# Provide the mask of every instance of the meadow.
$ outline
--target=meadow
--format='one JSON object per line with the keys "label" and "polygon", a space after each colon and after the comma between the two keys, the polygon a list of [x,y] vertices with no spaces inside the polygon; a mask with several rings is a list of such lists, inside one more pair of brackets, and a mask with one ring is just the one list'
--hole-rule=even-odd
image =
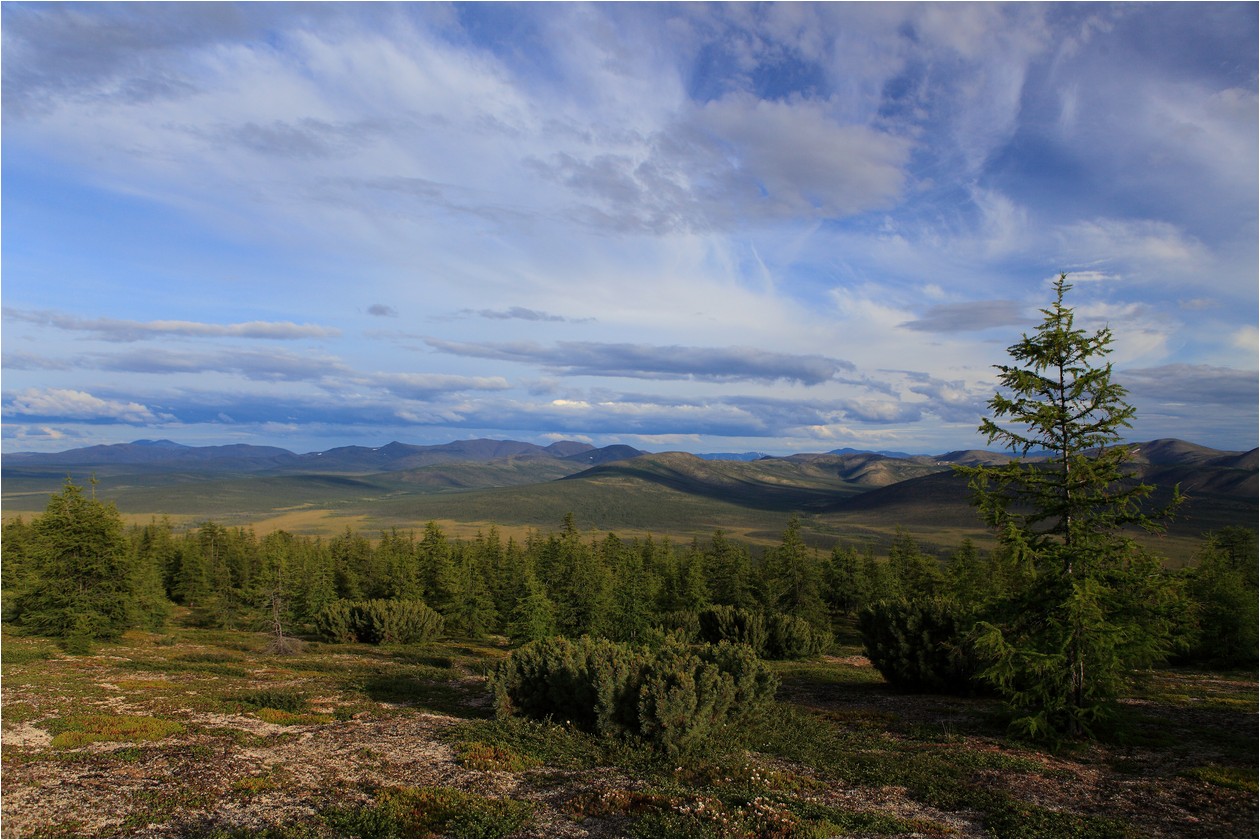
{"label": "meadow", "polygon": [[3,834],[7,837],[285,836],[766,837],[874,836],[983,837],[1255,837],[1257,829],[1256,674],[1161,668],[1145,673],[1117,725],[1100,739],[1051,750],[1008,739],[997,700],[898,692],[865,659],[856,633],[844,633],[829,654],[806,660],[768,663],[782,681],[775,701],[752,725],[744,748],[722,746],[676,761],[631,740],[597,738],[557,722],[494,717],[485,675],[510,651],[506,638],[447,639],[420,646],[329,645],[308,638],[295,656],[272,656],[263,633],[193,628],[181,609],[161,633],[133,630],[85,655],[70,656],[50,641],[5,630],[3,641]]}

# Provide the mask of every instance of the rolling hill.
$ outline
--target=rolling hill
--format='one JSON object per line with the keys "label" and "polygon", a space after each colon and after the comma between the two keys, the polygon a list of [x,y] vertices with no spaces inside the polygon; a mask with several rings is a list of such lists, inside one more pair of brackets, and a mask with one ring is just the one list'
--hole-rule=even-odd
{"label": "rolling hill", "polygon": [[[953,545],[966,536],[981,542],[990,540],[970,503],[970,492],[952,466],[1001,463],[1007,455],[974,450],[905,458],[866,451],[723,460],[680,452],[647,453],[625,446],[598,448],[569,440],[545,447],[513,441],[470,440],[435,446],[417,446],[394,442],[381,447],[347,447],[300,455],[278,448],[245,446],[189,447],[167,441],[142,441],[49,454],[20,453],[3,458],[4,514],[39,511],[70,474],[78,483],[95,474],[98,493],[135,518],[166,514],[191,521],[210,518],[230,524],[253,523],[310,533],[332,533],[351,524],[368,532],[440,520],[458,534],[495,524],[509,529],[554,528],[570,511],[585,530],[704,537],[719,528],[752,540],[777,541],[790,514],[800,514],[811,542],[824,547],[837,540],[882,547],[900,527],[926,542]],[[1222,452],[1176,439],[1129,444],[1135,476],[1160,488],[1156,498],[1167,498],[1176,483],[1190,499],[1161,546],[1184,556],[1201,533],[1229,525],[1255,526],[1257,519],[1257,452]]]}

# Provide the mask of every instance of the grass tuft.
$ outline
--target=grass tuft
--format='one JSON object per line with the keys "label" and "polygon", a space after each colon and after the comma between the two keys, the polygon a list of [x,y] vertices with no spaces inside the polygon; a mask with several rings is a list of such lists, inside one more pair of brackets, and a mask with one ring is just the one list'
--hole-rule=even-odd
{"label": "grass tuft", "polygon": [[1245,768],[1226,766],[1206,766],[1192,768],[1186,771],[1181,775],[1203,781],[1216,786],[1254,793],[1258,791],[1257,778],[1257,772],[1255,767]]}
{"label": "grass tuft", "polygon": [[528,803],[507,798],[492,799],[450,788],[440,787],[390,787],[379,791],[374,802],[360,808],[331,811],[324,816],[328,824],[345,836],[374,837],[426,837],[435,836],[497,838],[517,835],[532,816],[534,807]]}
{"label": "grass tuft", "polygon": [[93,742],[110,741],[145,741],[156,740],[185,732],[185,727],[179,722],[145,716],[127,715],[85,714],[57,718],[49,721],[47,728],[54,735],[51,744],[54,748],[63,749],[76,748]]}

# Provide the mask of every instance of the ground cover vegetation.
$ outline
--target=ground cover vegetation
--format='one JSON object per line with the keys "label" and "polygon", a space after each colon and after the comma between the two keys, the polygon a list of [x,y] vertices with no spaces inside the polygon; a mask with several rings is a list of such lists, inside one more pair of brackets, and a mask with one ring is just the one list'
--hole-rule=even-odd
{"label": "ground cover vegetation", "polygon": [[[6,522],[3,537],[5,834],[120,835],[500,836],[1149,835],[1254,836],[1256,828],[1256,535],[1230,527],[1205,536],[1194,564],[1174,571],[1135,544],[1125,528],[1160,524],[1143,506],[1153,489],[1129,478],[1115,436],[1132,414],[1104,363],[1111,334],[1076,330],[1061,277],[1041,327],[1014,347],[982,430],[1018,451],[1050,451],[1052,458],[967,469],[978,508],[999,539],[988,551],[967,540],[940,556],[899,531],[884,555],[838,543],[823,551],[806,543],[798,517],[789,516],[777,543],[758,550],[719,531],[688,543],[582,532],[571,514],[556,531],[503,540],[495,528],[461,540],[431,521],[419,533],[391,528],[373,539],[349,528],[331,540],[203,522],[181,530],[165,520],[125,529],[117,509],[68,482],[35,519]],[[132,777],[138,788],[100,812],[50,805],[49,779],[84,785],[93,772]]]}

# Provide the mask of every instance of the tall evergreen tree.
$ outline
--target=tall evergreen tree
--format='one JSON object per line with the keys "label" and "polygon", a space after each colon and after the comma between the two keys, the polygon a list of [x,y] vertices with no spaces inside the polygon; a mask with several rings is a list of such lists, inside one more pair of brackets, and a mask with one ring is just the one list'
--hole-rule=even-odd
{"label": "tall evergreen tree", "polygon": [[711,599],[714,603],[744,608],[753,607],[751,560],[745,548],[729,541],[721,529],[715,531],[705,552],[706,572]]}
{"label": "tall evergreen tree", "polygon": [[295,615],[298,570],[296,558],[297,540],[291,533],[279,530],[264,536],[259,547],[259,568],[253,582],[252,598],[256,623],[270,634],[269,651],[278,654],[288,654],[296,651],[297,643],[291,636]]}
{"label": "tall evergreen tree", "polygon": [[474,553],[467,544],[457,543],[452,547],[450,581],[447,586],[448,596],[443,614],[448,630],[476,638],[484,636],[495,624],[497,617],[493,599]]}
{"label": "tall evergreen tree", "polygon": [[545,589],[533,570],[532,563],[522,567],[522,584],[519,596],[511,611],[506,631],[513,642],[522,643],[544,639],[553,636],[557,632],[555,616],[556,610]]}
{"label": "tall evergreen tree", "polygon": [[1080,735],[1104,715],[1131,667],[1157,659],[1167,648],[1166,627],[1150,610],[1142,611],[1135,596],[1159,574],[1120,530],[1126,526],[1157,527],[1141,506],[1154,488],[1127,480],[1123,468],[1129,450],[1116,444],[1135,413],[1105,360],[1113,340],[1109,328],[1089,334],[1075,326],[1073,310],[1066,306],[1067,276],[1061,274],[1054,286],[1055,297],[1036,332],[1007,349],[1016,364],[998,366],[1000,390],[988,404],[994,416],[983,420],[979,431],[1023,457],[1034,451],[1051,453],[1046,461],[1017,458],[1005,466],[966,468],[979,510],[1003,541],[1013,542],[1033,559],[1035,577],[1021,594],[1006,626],[987,625],[979,647],[993,662],[986,673],[1017,711],[1017,726],[1031,736]]}
{"label": "tall evergreen tree", "polygon": [[354,601],[365,600],[373,590],[372,572],[373,564],[373,556],[372,547],[369,540],[346,526],[345,531],[331,540],[329,546],[332,562],[334,587],[339,598]]}
{"label": "tall evergreen tree", "polygon": [[915,540],[908,533],[898,528],[889,550],[888,567],[895,593],[906,598],[933,595],[942,583],[942,578],[939,567],[934,559],[924,554]]}
{"label": "tall evergreen tree", "polygon": [[[423,562],[417,560],[417,550],[413,534],[400,532],[394,527],[387,532],[383,532],[375,550],[373,566],[377,574],[377,588],[372,597],[387,599],[413,600],[421,598],[424,586]],[[446,551],[445,538],[441,537],[441,548]]]}
{"label": "tall evergreen tree", "polygon": [[640,640],[644,632],[650,627],[654,613],[654,588],[648,568],[650,548],[641,552],[622,542],[615,534],[609,534],[599,545],[599,561],[612,570],[613,576],[611,620],[609,624],[609,636],[615,640],[634,642]]}
{"label": "tall evergreen tree", "polygon": [[26,587],[29,576],[29,556],[33,533],[31,527],[19,516],[9,522],[3,523],[0,543],[3,547],[3,560],[0,564],[0,592],[2,592],[3,604],[0,613],[5,621],[14,620],[17,616],[17,606],[21,593]]}
{"label": "tall evergreen tree", "polygon": [[419,565],[419,589],[412,597],[420,597],[432,608],[444,614],[448,612],[458,596],[459,582],[454,562],[452,548],[445,534],[436,522],[428,521],[422,537],[416,548],[416,555]]}
{"label": "tall evergreen tree", "polygon": [[[66,639],[76,646],[86,646],[94,640],[115,640],[128,628],[151,623],[149,596],[160,596],[160,577],[139,571],[123,530],[121,518],[112,504],[102,503],[67,481],[61,493],[52,495],[44,513],[33,521],[27,553],[28,575],[16,603],[17,620],[36,633]],[[158,593],[147,591],[155,585]]]}
{"label": "tall evergreen tree", "polygon": [[804,619],[820,630],[830,630],[830,616],[822,596],[823,590],[822,568],[820,562],[801,537],[799,517],[793,515],[790,520],[779,545],[767,552],[764,564],[764,574],[767,610],[780,612]]}

